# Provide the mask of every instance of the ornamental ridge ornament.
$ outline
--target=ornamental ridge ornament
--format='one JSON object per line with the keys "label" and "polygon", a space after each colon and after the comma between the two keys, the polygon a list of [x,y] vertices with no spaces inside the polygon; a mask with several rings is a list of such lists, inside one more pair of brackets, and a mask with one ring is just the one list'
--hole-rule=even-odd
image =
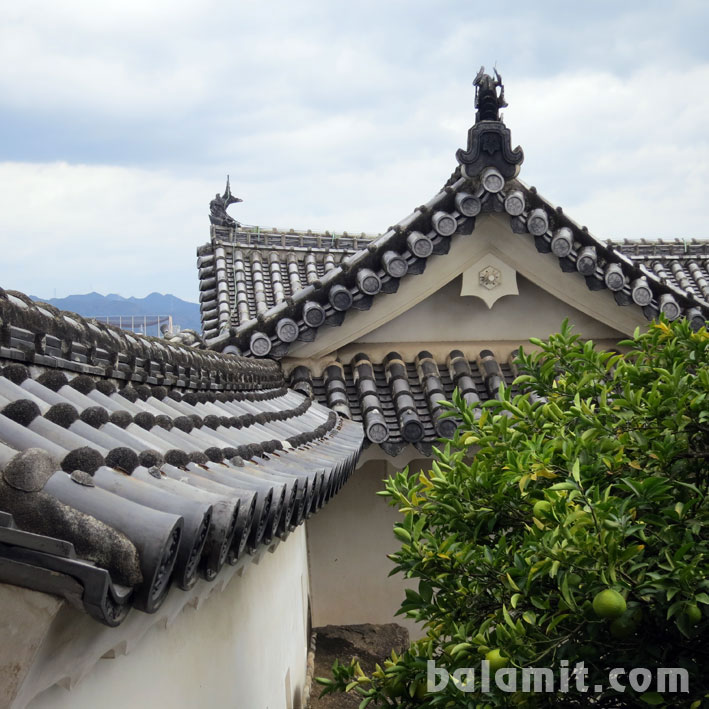
{"label": "ornamental ridge ornament", "polygon": [[[502,82],[500,74],[494,69],[495,77],[494,79],[484,72],[484,66],[482,66],[472,83],[475,87],[475,107],[478,109],[476,113],[476,122],[483,120],[497,121],[501,120],[499,109],[508,106],[504,98],[504,86]],[[499,95],[497,90],[499,87]]]}
{"label": "ornamental ridge ornament", "polygon": [[486,167],[495,167],[507,180],[517,176],[524,157],[521,147],[511,148],[511,135],[500,114],[500,109],[507,106],[504,95],[504,88],[500,74],[494,68],[494,78],[486,73],[482,66],[473,82],[475,89],[476,122],[468,131],[467,151],[460,149],[455,153],[465,175],[470,178],[477,177]]}
{"label": "ornamental ridge ornament", "polygon": [[239,223],[227,214],[226,210],[231,204],[243,202],[243,200],[233,196],[231,192],[229,176],[227,175],[226,187],[223,195],[216,194],[214,199],[210,203],[210,214],[209,216],[211,224],[217,226],[230,227],[239,226]]}

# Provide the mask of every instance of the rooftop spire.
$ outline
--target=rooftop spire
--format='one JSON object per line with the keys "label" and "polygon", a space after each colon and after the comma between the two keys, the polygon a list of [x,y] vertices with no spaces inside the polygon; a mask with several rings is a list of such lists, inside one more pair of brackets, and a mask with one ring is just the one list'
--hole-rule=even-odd
{"label": "rooftop spire", "polygon": [[523,151],[519,146],[512,149],[510,132],[502,120],[500,109],[508,105],[505,100],[501,76],[495,68],[493,77],[487,74],[483,65],[478,72],[473,82],[475,89],[475,104],[476,110],[475,123],[469,130],[466,150],[457,150],[456,157],[467,177],[474,178],[480,175],[485,168],[494,167],[506,180],[516,176],[523,160]]}
{"label": "rooftop spire", "polygon": [[485,72],[485,67],[482,65],[473,82],[476,90],[475,97],[475,107],[478,109],[476,113],[476,123],[482,121],[497,121],[501,120],[499,110],[508,106],[504,97],[504,87],[501,77],[496,68],[493,69],[494,73],[494,78]]}
{"label": "rooftop spire", "polygon": [[228,227],[235,226],[239,226],[239,223],[226,213],[226,208],[232,204],[242,202],[242,199],[232,195],[229,175],[227,175],[226,185],[225,190],[223,195],[216,194],[214,199],[210,201],[210,223],[216,226],[224,226]]}

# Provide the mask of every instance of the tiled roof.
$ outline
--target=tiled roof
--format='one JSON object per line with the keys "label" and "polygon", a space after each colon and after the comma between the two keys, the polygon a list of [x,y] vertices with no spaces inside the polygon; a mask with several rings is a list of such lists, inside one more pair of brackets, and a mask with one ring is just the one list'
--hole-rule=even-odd
{"label": "tiled roof", "polygon": [[453,390],[457,387],[466,401],[471,403],[497,397],[501,381],[509,386],[516,376],[511,356],[507,362],[498,362],[490,350],[482,350],[477,359],[470,360],[459,350],[452,350],[444,362],[437,362],[429,351],[421,351],[412,362],[405,362],[397,352],[389,352],[381,362],[373,361],[364,353],[357,354],[348,365],[334,361],[325,366],[320,376],[315,376],[306,365],[297,365],[290,374],[289,383],[292,388],[308,396],[312,395],[321,403],[343,415],[363,423],[368,442],[378,444],[390,455],[396,455],[411,443],[424,455],[430,456],[432,444],[438,439],[452,436],[458,423],[455,419],[442,416],[446,409],[440,404],[442,400],[451,401]]}
{"label": "tiled roof", "polygon": [[[198,251],[198,263],[200,282],[200,304],[205,338],[215,338],[225,327],[240,327],[288,304],[296,296],[302,299],[331,272],[340,267],[343,259],[371,242],[374,237],[363,235],[356,237],[345,234],[337,236],[326,233],[262,231],[238,225],[232,228],[212,227],[212,242]],[[322,309],[308,304],[303,325],[318,327],[324,317]]]}
{"label": "tiled roof", "polygon": [[[504,191],[492,193],[459,177],[445,190],[430,201],[434,206],[422,208],[380,237],[371,237],[363,248],[355,250],[354,239],[331,246],[330,239],[322,235],[295,238],[296,247],[281,235],[261,232],[257,241],[250,232],[215,229],[212,242],[199,250],[200,296],[207,346],[263,357],[282,357],[293,340],[309,341],[315,338],[319,327],[341,324],[348,309],[368,309],[376,296],[397,292],[399,279],[423,273],[427,258],[447,254],[452,238],[474,237],[475,217],[467,217],[454,208],[447,212],[451,220],[431,229],[431,210],[453,201],[464,190],[470,190],[484,212],[505,212],[505,204],[515,211],[510,195],[519,196],[526,206],[520,214],[509,215],[513,230],[533,236],[538,251],[559,256],[561,270],[584,273],[590,290],[617,288],[616,299],[620,305],[636,304],[644,307],[646,316],[651,319],[661,308],[671,317],[682,311],[701,321],[709,310],[709,242],[656,241],[652,242],[600,241],[566,217],[563,213],[518,180],[508,182]],[[534,209],[542,209],[544,233],[535,235],[528,230],[527,221]],[[408,238],[413,232],[417,244],[414,252]],[[450,224],[451,233],[445,233],[445,224]]]}
{"label": "tiled roof", "polygon": [[625,240],[621,242],[608,242],[638,265],[642,264],[646,268],[663,282],[695,296],[698,301],[709,304],[709,240],[702,241],[694,239],[688,240],[677,239],[670,241],[641,239],[643,240]]}
{"label": "tiled roof", "polygon": [[428,255],[448,252],[450,240],[435,233],[427,236],[419,233],[393,238],[400,230],[399,225],[382,236],[338,237],[334,239],[324,234],[286,234],[260,233],[257,241],[252,233],[240,231],[240,226],[230,230],[212,227],[212,241],[197,251],[200,280],[200,298],[205,339],[209,347],[223,351],[278,358],[286,354],[290,343],[296,340],[312,341],[321,325],[339,325],[349,309],[367,310],[379,293],[395,293],[400,277],[423,272]]}
{"label": "tiled roof", "polygon": [[695,242],[686,246],[681,242],[656,241],[647,249],[648,243],[631,241],[617,242],[600,240],[566,216],[561,207],[555,207],[537,193],[536,189],[517,181],[494,194],[492,210],[509,213],[511,229],[516,233],[533,237],[537,251],[557,258],[561,271],[583,274],[589,291],[610,289],[619,306],[634,305],[641,308],[646,318],[650,320],[663,313],[670,321],[682,316],[689,318],[695,328],[702,327],[709,315],[709,242]]}
{"label": "tiled roof", "polygon": [[94,320],[87,320],[73,313],[59,310],[49,304],[35,302],[20,292],[0,290],[0,358],[53,368],[59,368],[76,373],[155,385],[201,388],[248,390],[281,386],[284,380],[277,363],[266,361],[249,361],[219,356],[209,350],[201,350],[156,338],[137,335]]}
{"label": "tiled roof", "polygon": [[640,307],[649,320],[662,311],[670,320],[684,314],[698,327],[709,316],[709,242],[609,242],[599,240],[516,177],[524,154],[519,148],[511,150],[509,131],[501,120],[481,120],[469,130],[467,151],[457,151],[459,165],[441,191],[383,234],[372,238],[247,229],[240,225],[212,226],[210,242],[198,250],[202,319],[208,348],[262,357],[283,357],[293,342],[314,340],[321,326],[341,324],[350,309],[369,309],[374,298],[397,292],[399,280],[422,273],[429,258],[443,257],[450,249],[451,239],[474,238],[477,217],[487,212],[508,215],[511,231],[532,238],[538,251],[558,259],[560,270],[583,274],[589,290],[611,289],[618,305]]}
{"label": "tiled roof", "polygon": [[125,333],[31,301],[20,293],[0,293],[2,337],[0,348],[0,581],[61,595],[107,625],[120,624],[132,607],[151,613],[159,607],[172,585],[188,590],[199,577],[214,580],[222,566],[292,530],[336,493],[353,470],[363,441],[361,427],[286,386],[278,364],[201,351]]}

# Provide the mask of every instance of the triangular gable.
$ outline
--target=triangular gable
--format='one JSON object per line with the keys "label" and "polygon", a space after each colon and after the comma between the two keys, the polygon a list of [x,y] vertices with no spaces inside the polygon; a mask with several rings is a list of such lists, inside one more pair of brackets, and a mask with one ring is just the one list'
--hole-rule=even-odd
{"label": "triangular gable", "polygon": [[457,151],[458,167],[440,192],[382,235],[370,240],[345,239],[345,245],[333,238],[330,245],[324,235],[280,235],[283,254],[273,244],[274,234],[257,234],[254,243],[244,243],[244,233],[237,227],[213,227],[211,243],[200,251],[202,307],[208,344],[213,349],[280,358],[286,355],[301,357],[324,356],[391,320],[455,278],[485,253],[495,254],[526,278],[573,307],[628,335],[640,323],[664,313],[669,319],[685,316],[698,328],[709,317],[709,275],[703,263],[666,254],[657,267],[649,269],[633,248],[602,242],[517,178],[523,156],[520,148],[511,149],[510,134],[492,103],[499,100],[493,80],[482,79],[475,105],[486,105],[469,132],[467,150]]}
{"label": "triangular gable", "polygon": [[[425,270],[420,275],[401,279],[396,293],[387,297],[376,297],[368,310],[350,312],[340,326],[335,328],[321,328],[317,338],[309,342],[293,342],[287,357],[318,359],[340,350],[350,344],[367,340],[370,333],[386,331],[387,327],[418,307],[464,274],[480,275],[488,266],[501,273],[504,264],[508,267],[507,279],[518,275],[549,295],[549,299],[537,298],[539,308],[556,299],[567,305],[567,313],[571,318],[577,311],[605,325],[612,331],[628,335],[646,319],[639,308],[619,308],[610,290],[589,294],[585,279],[577,274],[560,274],[557,260],[538,253],[532,241],[512,233],[501,215],[481,215],[472,234],[451,240],[450,251],[443,257],[429,259]],[[422,320],[415,330],[417,341],[430,342],[437,339]],[[500,339],[488,332],[460,334],[460,340]],[[488,310],[487,306],[478,297],[467,299],[467,307]],[[552,316],[558,320],[550,331],[558,328],[563,318],[557,316],[563,310],[555,308]],[[452,313],[447,309],[440,312],[441,319],[450,320]],[[500,308],[495,304],[489,320],[497,316]],[[392,334],[388,342],[402,341],[400,336]],[[521,302],[510,295],[512,304],[521,307]],[[516,339],[527,339],[521,332]],[[538,328],[534,335],[541,334]]]}
{"label": "triangular gable", "polygon": [[[426,299],[352,343],[336,351],[338,360],[343,361],[364,347],[372,354],[393,346],[411,357],[422,347],[435,353],[453,347],[461,349],[487,348],[500,351],[528,344],[530,338],[558,331],[563,321],[567,319],[581,338],[594,340],[599,346],[613,346],[626,335],[607,324],[572,307],[565,301],[557,298],[511,269],[505,269],[504,278],[515,283],[517,294],[503,295],[490,309],[479,297],[467,295],[463,277],[457,277]],[[491,257],[487,257],[466,274],[478,280],[482,263],[484,272],[491,268]],[[333,353],[325,356],[325,360],[332,357]],[[284,362],[297,358],[287,358]]]}

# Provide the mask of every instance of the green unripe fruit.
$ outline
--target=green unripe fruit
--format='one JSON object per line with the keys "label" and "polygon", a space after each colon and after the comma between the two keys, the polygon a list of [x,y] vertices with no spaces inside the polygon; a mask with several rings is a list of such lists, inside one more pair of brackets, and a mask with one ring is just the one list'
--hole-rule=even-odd
{"label": "green unripe fruit", "polygon": [[699,623],[702,618],[702,613],[696,604],[692,604],[687,605],[684,611],[685,616],[691,625],[695,625]]}
{"label": "green unripe fruit", "polygon": [[552,511],[551,505],[548,501],[544,500],[540,500],[535,503],[533,507],[533,513],[536,518],[541,520],[546,518],[550,516]]}
{"label": "green unripe fruit", "polygon": [[508,659],[501,655],[500,649],[492,649],[485,655],[485,659],[489,662],[490,667],[490,671],[493,673],[507,665],[509,661]]}
{"label": "green unripe fruit", "polygon": [[618,618],[624,614],[627,608],[626,602],[622,595],[613,589],[607,589],[598,593],[593,600],[593,609],[597,616],[601,618],[610,619]]}

